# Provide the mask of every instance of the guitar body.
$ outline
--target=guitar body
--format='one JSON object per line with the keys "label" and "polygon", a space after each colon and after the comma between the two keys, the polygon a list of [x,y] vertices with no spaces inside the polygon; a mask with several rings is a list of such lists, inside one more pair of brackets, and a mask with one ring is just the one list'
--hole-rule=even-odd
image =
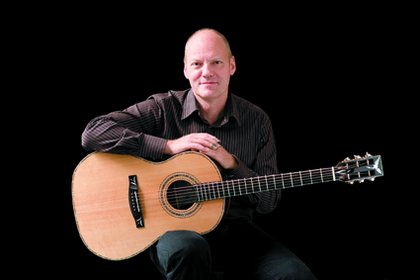
{"label": "guitar body", "polygon": [[[207,156],[194,152],[184,152],[161,162],[152,162],[135,156],[94,152],[85,157],[78,165],[74,172],[72,182],[72,197],[74,213],[79,233],[87,248],[100,257],[111,260],[120,260],[132,257],[148,248],[163,234],[167,231],[176,230],[191,230],[203,234],[212,231],[218,224],[223,216],[225,204],[225,199],[218,199],[202,202],[193,202],[189,205],[178,208],[171,202],[174,186],[179,182],[192,185],[204,182],[215,182],[221,180],[221,175],[215,164]],[[129,195],[130,179],[134,174],[137,178],[138,206]],[[132,210],[133,206],[141,209],[142,226],[136,225]]]}

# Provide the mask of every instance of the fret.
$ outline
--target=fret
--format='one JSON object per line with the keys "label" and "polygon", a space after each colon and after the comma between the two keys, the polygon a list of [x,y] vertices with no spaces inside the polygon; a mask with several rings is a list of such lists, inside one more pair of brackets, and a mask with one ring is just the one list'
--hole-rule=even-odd
{"label": "fret", "polygon": [[292,181],[294,181],[293,183],[293,187],[300,186],[301,186],[301,184],[298,172],[294,172],[290,173],[292,174]]}
{"label": "fret", "polygon": [[235,196],[235,194],[233,180],[229,180],[228,188],[229,192],[229,196]]}
{"label": "fret", "polygon": [[203,200],[206,201],[208,200],[207,196],[207,192],[206,189],[208,184],[204,184],[204,186],[203,184],[201,188],[203,195]]}
{"label": "fret", "polygon": [[212,186],[211,189],[213,195],[213,199],[216,199],[217,197],[215,188],[215,184],[214,183],[210,186]]}
{"label": "fret", "polygon": [[206,200],[206,196],[204,192],[205,185],[204,187],[203,185],[200,189],[202,199],[205,200]]}
{"label": "fret", "polygon": [[247,181],[252,181],[248,178],[244,180],[245,186],[245,194],[249,194],[248,193]]}
{"label": "fret", "polygon": [[281,176],[282,188],[285,188],[283,175],[282,173]]}
{"label": "fret", "polygon": [[313,171],[309,170],[310,178],[310,183],[313,184],[312,172]]}
{"label": "fret", "polygon": [[267,175],[265,175],[266,187],[267,192],[269,189],[269,185],[267,177]]}
{"label": "fret", "polygon": [[303,183],[302,176],[301,172],[299,170],[299,174],[301,185],[305,185]]}
{"label": "fret", "polygon": [[210,196],[209,198],[209,186],[210,185],[206,184],[203,191],[204,191],[205,195],[205,199],[208,200],[209,200]]}
{"label": "fret", "polygon": [[205,184],[203,187],[203,191],[205,195],[205,200],[209,200],[210,199],[209,194],[209,184]]}
{"label": "fret", "polygon": [[[242,195],[241,188],[241,186],[239,182],[239,178],[238,180],[238,185],[239,195]],[[245,181],[243,179],[240,181]]]}
{"label": "fret", "polygon": [[226,181],[227,188],[226,188],[228,192],[228,197],[231,197],[231,195],[229,187],[229,181]]}
{"label": "fret", "polygon": [[[290,176],[284,176],[284,181],[283,179],[284,183],[284,188],[288,188],[293,186],[292,183],[291,183],[289,178],[288,177]],[[287,175],[286,173],[285,175]]]}
{"label": "fret", "polygon": [[[310,171],[308,171],[304,172],[306,171],[302,172],[302,174],[303,174],[301,178],[302,178],[302,185],[307,185],[312,184],[312,176]],[[310,175],[308,176],[307,174],[309,173]]]}
{"label": "fret", "polygon": [[275,188],[276,190],[278,188],[276,180],[276,176],[272,175],[274,176],[272,176]]}
{"label": "fret", "polygon": [[198,187],[196,186],[192,186],[194,191],[195,191],[197,199],[197,202],[202,201],[199,195]]}
{"label": "fret", "polygon": [[315,169],[314,171],[313,169],[313,178],[312,176],[313,182],[314,184],[319,182],[320,180],[321,174],[320,176],[320,171],[319,169]]}
{"label": "fret", "polygon": [[201,186],[196,186],[195,188],[197,195],[199,201],[203,201],[203,199],[201,193]]}
{"label": "fret", "polygon": [[332,167],[331,169],[329,168],[325,168],[326,181],[335,181],[334,175],[334,171]]}

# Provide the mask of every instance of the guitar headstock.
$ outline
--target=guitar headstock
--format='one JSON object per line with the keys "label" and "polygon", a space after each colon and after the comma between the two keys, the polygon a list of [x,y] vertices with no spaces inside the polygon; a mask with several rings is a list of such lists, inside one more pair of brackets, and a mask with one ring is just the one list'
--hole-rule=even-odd
{"label": "guitar headstock", "polygon": [[371,155],[367,153],[363,157],[355,155],[353,159],[347,158],[340,162],[335,166],[335,175],[338,180],[348,183],[352,184],[355,182],[363,182],[366,180],[374,181],[376,177],[379,177],[384,175],[382,163],[382,159],[380,155]]}

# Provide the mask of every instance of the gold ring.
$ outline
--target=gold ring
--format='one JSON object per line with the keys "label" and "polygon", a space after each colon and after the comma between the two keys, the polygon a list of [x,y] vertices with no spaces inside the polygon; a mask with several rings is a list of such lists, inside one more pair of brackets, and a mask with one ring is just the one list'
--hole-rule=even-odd
{"label": "gold ring", "polygon": [[211,145],[213,146],[211,146],[213,150],[214,150],[218,147],[214,144]]}

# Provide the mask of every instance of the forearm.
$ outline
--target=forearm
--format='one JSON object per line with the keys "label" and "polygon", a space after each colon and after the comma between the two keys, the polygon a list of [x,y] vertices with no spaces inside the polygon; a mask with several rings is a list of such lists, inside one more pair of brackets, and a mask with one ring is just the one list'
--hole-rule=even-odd
{"label": "forearm", "polygon": [[167,140],[159,137],[153,136],[144,132],[142,132],[140,127],[133,127],[133,125],[128,125],[134,121],[121,121],[121,114],[126,114],[121,112],[115,112],[107,115],[101,116],[94,119],[89,122],[82,134],[82,146],[89,151],[95,151],[119,153],[130,154],[137,156],[145,157],[153,159],[161,159],[163,155],[165,145]]}
{"label": "forearm", "polygon": [[[242,197],[242,200],[248,200],[247,204],[251,205],[255,205],[255,209],[260,213],[269,213],[275,209],[281,196],[281,190],[277,190],[275,191],[269,191],[259,192]],[[257,173],[250,169],[241,161],[237,159],[238,164],[236,169],[232,170],[225,170],[225,179],[229,180],[237,178],[247,178],[260,176]]]}
{"label": "forearm", "polygon": [[[265,134],[269,136],[261,139],[265,141],[260,142],[261,146],[254,160],[253,159],[254,164],[248,167],[244,162],[237,158],[238,166],[233,170],[226,170],[226,178],[228,179],[247,178],[267,175],[278,174],[277,161],[277,153],[274,139],[270,127],[265,131],[269,132]],[[272,211],[276,208],[281,197],[281,189],[277,190],[259,192],[246,196],[249,205],[253,205],[259,213],[268,213]]]}

